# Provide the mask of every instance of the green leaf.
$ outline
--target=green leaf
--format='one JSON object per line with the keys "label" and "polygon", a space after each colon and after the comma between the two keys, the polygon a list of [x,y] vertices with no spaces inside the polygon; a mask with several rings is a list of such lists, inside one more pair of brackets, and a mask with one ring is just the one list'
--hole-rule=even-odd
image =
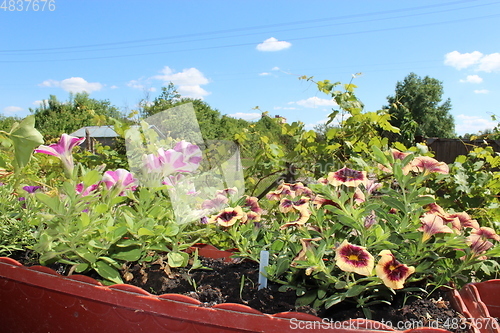
{"label": "green leaf", "polygon": [[277,252],[281,251],[283,249],[284,243],[283,241],[278,239],[279,240],[274,241],[271,246],[271,250]]}
{"label": "green leaf", "polygon": [[392,208],[395,208],[403,212],[406,212],[406,209],[405,204],[395,198],[387,196],[383,196],[382,199],[384,202],[386,204]]}
{"label": "green leaf", "polygon": [[40,192],[35,192],[35,197],[40,201],[46,205],[56,213],[60,214],[60,203],[59,198],[55,197],[51,197],[48,195],[44,193]]}
{"label": "green leaf", "polygon": [[317,296],[317,294],[316,290],[310,290],[296,300],[295,305],[298,306],[308,305],[312,303],[316,300]]}
{"label": "green leaf", "polygon": [[23,168],[28,164],[34,149],[43,144],[44,142],[43,137],[39,131],[34,127],[35,123],[35,119],[34,115],[30,115],[23,119],[19,125],[11,132],[9,136],[12,141],[14,146],[15,156],[15,162],[18,168]]}
{"label": "green leaf", "polygon": [[363,285],[356,285],[354,286],[348,290],[345,294],[346,297],[352,297],[357,296],[365,290],[367,288]]}
{"label": "green leaf", "polygon": [[81,248],[75,250],[76,254],[85,260],[90,263],[92,263],[96,262],[97,258],[96,256],[87,249]]}
{"label": "green leaf", "polygon": [[150,236],[154,236],[155,234],[152,230],[142,227],[140,229],[139,227],[138,234],[140,236],[146,236],[144,235]]}
{"label": "green leaf", "polygon": [[165,227],[165,229],[163,233],[163,235],[167,237],[171,237],[176,236],[179,232],[179,226],[175,223],[168,223]]}
{"label": "green leaf", "polygon": [[169,252],[167,255],[168,261],[168,265],[171,267],[181,267],[186,266],[189,259],[189,255],[187,253],[183,252]]}
{"label": "green leaf", "polygon": [[139,260],[141,256],[142,253],[140,248],[138,247],[131,247],[127,248],[123,248],[119,250],[121,251],[117,253],[112,255],[113,259],[116,259],[126,261],[130,261],[130,262]]}
{"label": "green leaf", "polygon": [[101,176],[99,172],[95,170],[91,170],[86,173],[85,174],[82,179],[85,187],[91,186],[91,185],[95,184],[100,181],[101,177]]}
{"label": "green leaf", "polygon": [[81,263],[75,266],[75,272],[80,273],[87,271],[90,267],[91,266],[87,263]]}
{"label": "green leaf", "polygon": [[337,282],[336,282],[334,286],[336,290],[337,289],[344,289],[346,287],[347,283],[343,281],[339,281]]}
{"label": "green leaf", "polygon": [[90,217],[89,217],[88,213],[84,212],[82,213],[81,214],[80,219],[81,223],[81,227],[84,228],[89,225],[90,221]]}
{"label": "green leaf", "polygon": [[95,212],[99,214],[102,214],[108,211],[108,205],[104,204],[100,204],[95,207]]}
{"label": "green leaf", "polygon": [[345,295],[343,294],[336,294],[338,295],[334,295],[326,299],[325,304],[325,308],[327,309],[331,307],[336,304],[340,303],[341,302],[345,299]]}
{"label": "green leaf", "polygon": [[116,268],[112,267],[106,262],[102,260],[98,260],[93,267],[99,275],[105,279],[113,282],[117,284],[119,284],[123,283],[120,274]]}

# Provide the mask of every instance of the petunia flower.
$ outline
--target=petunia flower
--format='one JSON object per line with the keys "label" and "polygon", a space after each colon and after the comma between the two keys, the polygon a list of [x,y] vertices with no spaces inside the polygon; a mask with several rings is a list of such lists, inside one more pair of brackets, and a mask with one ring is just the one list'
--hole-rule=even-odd
{"label": "petunia flower", "polygon": [[402,152],[397,149],[393,149],[395,148],[391,149],[391,153],[394,159],[400,160],[404,160],[407,156],[411,154],[412,153],[408,153]]}
{"label": "petunia flower", "polygon": [[289,195],[291,196],[292,195],[292,191],[290,188],[290,186],[284,183],[285,184],[280,184],[276,190],[268,192],[265,197],[269,200],[279,200],[284,197]]}
{"label": "petunia flower", "polygon": [[318,209],[322,207],[322,206],[329,205],[334,206],[338,208],[340,208],[339,204],[330,199],[327,199],[320,195],[316,195],[313,200],[313,202],[312,202],[315,208]]}
{"label": "petunia flower", "polygon": [[490,249],[494,244],[488,240],[490,239],[500,241],[500,236],[496,234],[496,233],[492,228],[486,227],[481,227],[478,229],[472,231],[470,235],[466,239],[466,243],[470,246],[471,250],[474,254],[478,256]]}
{"label": "petunia flower", "polygon": [[255,223],[260,222],[261,220],[261,214],[258,213],[253,211],[251,211],[246,213],[247,217],[247,221],[249,221]]}
{"label": "petunia flower", "polygon": [[243,223],[245,223],[247,219],[247,215],[245,214],[240,206],[233,207],[228,207],[223,210],[218,214],[211,216],[207,223],[211,224],[216,223],[220,225],[225,227],[229,227],[235,224],[239,219]]}
{"label": "petunia flower", "polygon": [[366,190],[367,193],[370,194],[375,191],[379,189],[384,185],[381,183],[376,182],[375,180],[369,179],[366,184],[365,186]]}
{"label": "petunia flower", "polygon": [[463,226],[459,216],[461,216],[461,218],[466,218],[460,214],[450,214],[444,211],[445,210],[436,203],[431,203],[426,206],[427,212],[427,213],[432,214],[434,214],[442,218],[444,223],[446,224],[450,223],[452,227],[453,231],[454,229],[457,234],[463,227]]}
{"label": "petunia flower", "polygon": [[74,167],[74,163],[72,153],[72,149],[77,145],[79,145],[85,141],[85,138],[80,138],[71,136],[67,134],[62,134],[61,138],[57,144],[52,144],[48,146],[44,145],[40,145],[37,149],[34,150],[35,153],[41,153],[50,155],[58,157],[62,162],[65,169],[68,175],[72,175]]}
{"label": "petunia flower", "polygon": [[476,229],[476,230],[480,228],[479,224],[476,220],[472,219],[470,215],[465,212],[461,212],[459,213],[455,213],[449,214],[449,217],[458,219],[462,228],[469,228]]}
{"label": "petunia flower", "polygon": [[321,240],[321,237],[318,237],[314,238],[304,238],[300,239],[301,244],[302,248],[292,261],[291,266],[295,266],[297,265],[296,261],[303,261],[307,260],[307,252],[313,249],[313,247],[312,242]]}
{"label": "petunia flower", "polygon": [[196,145],[183,140],[174,145],[173,150],[181,153],[184,158],[184,161],[187,165],[184,167],[182,172],[192,172],[196,170],[199,166],[202,160],[202,152],[200,148]]}
{"label": "petunia flower", "polygon": [[99,185],[99,183],[90,185],[91,186],[85,187],[83,183],[80,183],[75,186],[75,191],[82,196],[87,196],[97,189]]}
{"label": "petunia flower", "polygon": [[453,233],[452,229],[445,225],[443,219],[439,216],[435,214],[424,214],[424,216],[420,218],[422,226],[416,230],[423,232],[422,242],[426,241],[433,235],[439,233]]}
{"label": "petunia flower", "polygon": [[306,197],[302,197],[299,199],[294,201],[287,198],[283,198],[280,202],[279,209],[282,213],[287,213],[291,211],[298,211],[307,210],[309,201],[310,201],[310,198]]}
{"label": "petunia flower", "polygon": [[356,187],[356,188],[353,195],[354,202],[357,204],[360,204],[366,201],[366,199],[365,195],[362,190],[358,187]]}
{"label": "petunia flower", "polygon": [[359,171],[351,169],[345,167],[335,172],[330,172],[327,177],[329,184],[336,186],[344,185],[348,187],[356,187],[361,184],[367,185],[368,181],[366,174],[366,171]]}
{"label": "petunia flower", "polygon": [[124,169],[118,169],[114,171],[106,171],[103,176],[102,181],[105,185],[108,190],[116,190],[120,196],[124,195],[126,190],[135,190],[137,187],[137,180],[133,177],[132,173]]}
{"label": "petunia flower", "polygon": [[425,174],[431,173],[435,173],[448,174],[449,172],[449,168],[447,164],[443,162],[440,162],[433,158],[428,156],[417,156],[407,165],[403,169],[403,171],[406,175],[410,171],[418,172],[422,172]]}
{"label": "petunia flower", "polygon": [[387,287],[394,289],[402,289],[406,280],[409,276],[415,272],[415,267],[405,265],[400,263],[393,255],[390,250],[383,250],[378,254],[382,257],[378,262],[375,268],[377,276],[382,279],[382,280]]}
{"label": "petunia flower", "polygon": [[264,211],[260,206],[258,200],[258,198],[253,196],[246,196],[245,199],[245,207],[248,207],[251,211],[256,213],[260,215],[260,214],[264,213]]}
{"label": "petunia flower", "polygon": [[337,266],[342,270],[346,272],[353,272],[361,275],[368,276],[372,275],[372,273],[374,266],[374,259],[372,255],[367,251],[365,247],[353,245],[344,240],[340,246],[335,249],[336,254],[335,259]]}
{"label": "petunia flower", "polygon": [[329,183],[327,178],[322,177],[318,179],[317,182],[319,184],[328,185]]}
{"label": "petunia flower", "polygon": [[365,217],[364,222],[364,226],[367,230],[368,229],[373,225],[376,223],[376,214],[374,210],[372,210],[370,214]]}
{"label": "petunia flower", "polygon": [[164,177],[177,172],[194,172],[199,166],[202,159],[202,151],[198,146],[185,141],[180,141],[175,145],[173,149],[164,150],[163,148],[159,148],[156,154],[148,154],[143,156],[143,164],[147,172],[160,173]]}
{"label": "petunia flower", "polygon": [[201,206],[202,206],[203,209],[213,210],[211,209],[220,209],[226,205],[229,201],[227,197],[223,195],[217,195],[216,197],[212,199],[208,199],[203,202]]}
{"label": "petunia flower", "polygon": [[26,192],[31,194],[36,192],[37,190],[41,188],[41,186],[24,186],[23,188]]}
{"label": "petunia flower", "polygon": [[[391,153],[394,160],[404,160],[407,156],[411,154],[412,153],[405,153],[400,151],[396,149],[391,149]],[[387,166],[380,164],[378,164],[378,168],[383,171],[386,172],[392,172],[392,166]]]}
{"label": "petunia flower", "polygon": [[312,197],[313,195],[313,193],[311,189],[306,186],[301,182],[299,182],[292,184],[288,184],[292,193],[292,197],[303,196]]}
{"label": "petunia flower", "polygon": [[442,207],[437,204],[438,203],[433,202],[425,206],[427,213],[434,214],[438,215],[443,216],[447,214]]}
{"label": "petunia flower", "polygon": [[311,214],[308,209],[303,209],[298,211],[299,213],[299,218],[296,220],[283,224],[280,228],[280,230],[283,230],[289,227],[294,226],[303,226],[309,219]]}
{"label": "petunia flower", "polygon": [[492,239],[496,241],[500,241],[500,236],[497,234],[496,234],[495,230],[489,227],[480,227],[479,229],[475,230],[473,230],[471,234],[474,235],[480,236],[486,239]]}
{"label": "petunia flower", "polygon": [[222,190],[218,190],[216,191],[216,195],[222,195],[228,197],[233,196],[237,194],[238,190],[236,187],[232,187],[234,188],[227,188]]}

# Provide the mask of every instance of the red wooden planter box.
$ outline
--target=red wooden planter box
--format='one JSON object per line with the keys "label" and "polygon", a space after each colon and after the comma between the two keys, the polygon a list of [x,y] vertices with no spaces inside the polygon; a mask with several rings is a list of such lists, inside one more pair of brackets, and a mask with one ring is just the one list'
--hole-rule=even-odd
{"label": "red wooden planter box", "polygon": [[[2,257],[0,261],[0,327],[2,332],[24,332],[28,333],[43,332],[65,332],[80,333],[111,332],[115,333],[128,332],[134,333],[141,332],[153,333],[158,332],[294,332],[305,331],[309,332],[362,333],[371,333],[383,331],[399,332],[377,321],[358,319],[342,322],[328,322],[312,315],[295,312],[285,312],[272,315],[264,314],[245,305],[228,303],[205,307],[198,301],[190,297],[176,294],[153,295],[137,287],[124,284],[105,286],[93,279],[82,275],[62,276],[49,268],[41,266],[25,267],[13,259]],[[198,253],[203,256],[228,258],[231,252],[222,253],[211,246],[201,246]],[[403,331],[407,333],[442,332],[449,332],[445,330],[430,328],[417,328]]]}
{"label": "red wooden planter box", "polygon": [[464,286],[459,292],[455,290],[454,307],[464,315],[470,321],[475,333],[500,333],[500,325],[496,318],[500,318],[500,280],[489,280],[489,281],[478,283],[471,283]]}

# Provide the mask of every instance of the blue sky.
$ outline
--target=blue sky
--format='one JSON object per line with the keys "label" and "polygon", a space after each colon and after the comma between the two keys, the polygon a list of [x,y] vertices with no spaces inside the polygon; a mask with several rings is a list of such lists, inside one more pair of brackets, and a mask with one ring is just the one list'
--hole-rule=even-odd
{"label": "blue sky", "polygon": [[327,95],[318,92],[314,84],[297,79],[301,75],[312,76],[317,80],[349,82],[355,73],[363,73],[353,80],[358,87],[357,94],[369,111],[379,110],[386,102],[386,96],[394,94],[395,85],[411,72],[423,77],[428,75],[443,82],[444,98],[451,98],[457,134],[471,133],[493,127],[492,114],[500,115],[500,1],[489,0],[435,1],[328,1],[260,0],[204,1],[54,0],[42,10],[42,0],[36,12],[31,1],[0,1],[8,6],[0,10],[0,113],[24,117],[43,100],[54,94],[61,100],[68,100],[70,92],[88,91],[93,98],[108,100],[123,111],[135,109],[140,101],[148,96],[152,101],[171,80],[183,96],[201,98],[223,114],[258,120],[261,110],[287,118],[289,122],[300,120],[310,128],[324,121],[333,106]]}

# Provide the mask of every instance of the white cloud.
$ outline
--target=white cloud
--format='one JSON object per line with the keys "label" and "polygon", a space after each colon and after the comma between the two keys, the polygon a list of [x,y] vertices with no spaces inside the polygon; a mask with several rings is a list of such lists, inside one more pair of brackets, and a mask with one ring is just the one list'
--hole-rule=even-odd
{"label": "white cloud", "polygon": [[70,77],[72,78],[65,79],[61,81],[51,80],[53,79],[46,80],[39,85],[45,87],[59,87],[68,92],[77,93],[83,92],[92,93],[90,92],[101,90],[103,86],[101,83],[95,82],[91,83],[80,77]]}
{"label": "white cloud", "polygon": [[265,72],[261,73],[260,72],[259,76],[267,76],[271,75],[271,73]]}
{"label": "white cloud", "polygon": [[445,59],[444,64],[450,66],[454,67],[459,70],[465,68],[478,63],[483,56],[482,52],[476,51],[469,53],[464,53],[462,54],[456,50],[445,55]]}
{"label": "white cloud", "polygon": [[292,102],[288,104],[290,104],[294,103],[300,106],[307,108],[315,108],[325,106],[333,106],[337,105],[334,100],[327,99],[323,99],[315,96],[304,100],[300,100],[296,102]]}
{"label": "white cloud", "polygon": [[459,70],[470,67],[477,64],[475,71],[490,72],[500,71],[500,53],[495,53],[484,55],[480,51],[475,51],[471,53],[461,53],[457,51],[453,51],[445,55],[445,59],[444,64],[455,68]]}
{"label": "white cloud", "polygon": [[175,73],[170,67],[166,66],[160,71],[163,74],[154,76],[152,79],[160,80],[164,82],[164,85],[168,85],[171,81],[177,88],[177,91],[184,97],[200,98],[201,99],[205,96],[211,94],[202,88],[201,89],[201,85],[209,84],[210,80],[206,78],[202,72],[195,68],[183,69],[183,71]]}
{"label": "white cloud", "polygon": [[115,85],[113,85],[109,87],[111,88],[109,89],[118,89],[119,87]]}
{"label": "white cloud", "polygon": [[202,72],[195,68],[184,69],[182,72],[173,73],[175,72],[167,66],[165,66],[161,71],[162,75],[158,75],[153,78],[157,79],[162,80],[166,83],[172,82],[176,85],[201,85],[208,84],[209,80],[204,76]]}
{"label": "white cloud", "polygon": [[276,66],[271,69],[273,71],[279,71],[280,69],[280,68]]}
{"label": "white cloud", "polygon": [[277,110],[295,110],[298,108],[292,107],[283,107],[277,106],[279,107],[275,107],[272,109]]}
{"label": "white cloud", "polygon": [[150,88],[150,84],[146,82],[142,79],[138,79],[140,80],[132,80],[127,83],[127,86],[132,88],[135,89],[136,89],[149,92],[155,92],[157,88],[151,87]]}
{"label": "white cloud", "polygon": [[188,97],[196,99],[203,99],[204,96],[210,95],[210,92],[207,91],[198,85],[182,85],[177,88],[177,90],[181,96]]}
{"label": "white cloud", "polygon": [[278,41],[276,38],[272,37],[266,40],[262,43],[258,44],[256,48],[259,51],[269,52],[278,51],[289,48],[292,44],[288,42],[284,41]]}
{"label": "white cloud", "polygon": [[477,70],[487,72],[500,71],[500,53],[491,53],[493,54],[486,55],[482,58],[479,65]]}
{"label": "white cloud", "polygon": [[238,112],[240,113],[228,114],[228,116],[235,118],[240,118],[246,120],[255,120],[260,118],[261,117],[261,113],[244,113]]}
{"label": "white cloud", "polygon": [[469,116],[461,114],[456,117],[456,125],[455,127],[457,134],[462,135],[466,133],[477,133],[486,129],[491,129],[493,128],[498,124],[490,119],[484,119],[477,116]]}
{"label": "white cloud", "polygon": [[8,106],[3,109],[3,112],[6,114],[10,114],[10,115],[23,111],[23,108],[16,106]]}
{"label": "white cloud", "polygon": [[479,94],[488,94],[489,92],[490,91],[486,89],[483,89],[479,90],[474,90],[474,93]]}
{"label": "white cloud", "polygon": [[42,105],[44,102],[47,103],[47,100],[36,100],[31,104],[38,106]]}
{"label": "white cloud", "polygon": [[483,80],[482,78],[477,75],[468,75],[465,80],[462,79],[458,82],[467,83],[471,83],[478,84],[482,82]]}
{"label": "white cloud", "polygon": [[303,127],[307,130],[311,130],[313,129],[318,125],[325,124],[328,120],[329,119],[325,119],[318,121],[314,123],[307,124]]}

